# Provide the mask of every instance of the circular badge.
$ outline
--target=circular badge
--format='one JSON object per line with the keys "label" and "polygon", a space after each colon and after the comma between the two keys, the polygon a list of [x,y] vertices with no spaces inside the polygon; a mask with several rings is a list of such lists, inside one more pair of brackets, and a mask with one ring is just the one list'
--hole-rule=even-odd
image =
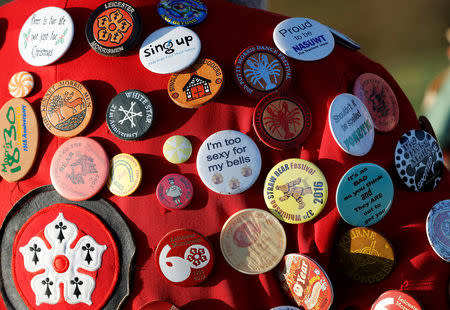
{"label": "circular badge", "polygon": [[284,258],[278,275],[282,288],[290,299],[303,309],[318,310],[328,310],[333,302],[334,294],[332,284],[324,270],[313,260],[305,255],[297,254],[287,254]]}
{"label": "circular badge", "polygon": [[106,153],[100,144],[91,138],[83,137],[75,137],[64,142],[57,150],[52,158],[50,170],[50,175],[52,183],[58,193],[65,198],[74,201],[79,201],[89,199],[100,191],[107,181],[109,170],[109,161]]}
{"label": "circular badge", "polygon": [[443,200],[433,206],[428,215],[426,225],[426,229],[429,242],[436,254],[440,257],[447,262],[450,262],[450,200]]}
{"label": "circular badge", "polygon": [[275,44],[280,51],[286,55],[292,58],[305,61],[313,61],[321,59],[327,56],[333,51],[335,43],[333,36],[327,27],[314,20],[307,18],[294,17],[285,20],[279,23],[275,28],[273,34],[273,39]]}
{"label": "circular badge", "polygon": [[117,1],[111,1],[103,4],[95,9],[90,16],[86,25],[86,37],[89,44],[93,50],[102,55],[109,56],[118,56],[130,49],[137,43],[141,34],[141,20],[139,15],[135,8],[125,2]]}
{"label": "circular badge", "polygon": [[175,306],[170,303],[162,301],[154,301],[149,303],[148,303],[141,307],[139,310],[180,310],[179,308]]}
{"label": "circular badge", "polygon": [[157,30],[147,37],[141,46],[139,54],[140,60],[144,67],[150,71],[161,74],[175,73],[190,67],[198,58],[201,48],[201,41],[197,34],[193,31],[185,27],[179,26],[169,26]]}
{"label": "circular badge", "polygon": [[41,101],[41,113],[44,125],[50,132],[56,136],[66,138],[72,137],[81,133],[89,124],[91,120],[93,112],[93,105],[91,96],[88,90],[79,82],[71,80],[62,80],[52,85],[47,91]]}
{"label": "circular badge", "polygon": [[58,60],[66,53],[72,42],[74,34],[74,25],[71,16],[63,9],[56,7],[45,7],[33,13],[24,24],[20,32],[18,41],[19,51],[24,61],[33,66],[43,66],[51,64]]}
{"label": "circular badge", "polygon": [[192,153],[192,146],[190,142],[186,137],[178,135],[174,135],[166,140],[163,146],[163,153],[165,158],[171,163],[178,164],[186,162],[190,157]]}
{"label": "circular badge", "polygon": [[348,154],[356,156],[362,156],[368,153],[373,146],[375,134],[374,133],[374,127],[372,119],[365,105],[355,96],[347,93],[343,93],[334,98],[329,109],[329,114],[328,119],[330,128],[333,136],[337,144]]}
{"label": "circular badge", "polygon": [[267,206],[272,213],[279,219],[287,223],[294,224],[304,223],[313,219],[321,212],[326,203],[328,195],[328,186],[325,177],[319,168],[311,162],[302,159],[292,158],[283,161],[274,166],[268,174],[265,181],[264,188],[264,198]]}
{"label": "circular badge", "polygon": [[223,71],[217,63],[209,59],[201,59],[196,61],[190,68],[181,72],[172,74],[168,83],[168,92],[171,99],[178,105],[185,108],[197,108],[214,99],[215,96],[221,91],[224,80]]}
{"label": "circular badge", "polygon": [[245,191],[252,186],[258,177],[261,169],[261,155],[258,148],[251,138],[241,132],[232,130],[225,130],[214,133],[204,141],[199,150],[196,163],[198,173],[202,181],[208,188],[217,193],[227,195],[238,194]]}
{"label": "circular badge", "polygon": [[338,261],[346,275],[351,279],[360,283],[367,284],[371,284],[382,281],[390,274],[393,269],[395,261],[394,253],[391,245],[388,240],[378,233],[370,229],[363,227],[356,227],[342,235],[338,243],[337,249]]}
{"label": "circular badge", "polygon": [[365,73],[360,75],[355,82],[353,90],[354,95],[362,101],[368,110],[373,121],[375,129],[381,132],[388,132],[393,130],[397,126],[399,119],[399,109],[397,100],[393,91],[384,79],[372,73]]}
{"label": "circular badge", "polygon": [[155,255],[157,269],[161,274],[169,283],[180,286],[196,286],[205,280],[211,272],[214,265],[214,252],[208,240],[202,235],[192,230],[186,229],[178,229],[170,232],[161,239],[157,247]]}
{"label": "circular badge", "polygon": [[7,182],[14,182],[20,180],[27,174],[32,167],[36,157],[39,145],[39,127],[37,118],[31,105],[24,99],[18,98],[14,98],[5,103],[0,110],[0,146],[2,150],[0,153],[0,160],[2,168],[0,174]]}
{"label": "circular badge", "polygon": [[242,91],[248,95],[259,99],[270,93],[279,89],[285,89],[290,85],[292,77],[292,69],[287,59],[280,51],[273,47],[264,45],[252,45],[241,52],[235,60],[234,70],[234,74],[237,82]]}
{"label": "circular badge", "polygon": [[122,153],[114,156],[111,161],[110,166],[109,179],[108,177],[107,186],[108,188],[114,195],[122,197],[127,196],[135,192],[135,191],[139,186],[141,182],[142,176],[142,170],[140,165],[136,158],[129,154]]}
{"label": "circular badge", "polygon": [[8,85],[9,91],[11,95],[12,96],[16,98],[22,98],[28,96],[32,90],[34,86],[34,80],[33,76],[29,72],[23,71],[17,73],[12,76]]}
{"label": "circular badge", "polygon": [[188,206],[192,200],[193,194],[193,188],[192,184],[187,177],[179,174],[169,174],[164,177],[158,184],[156,190],[157,199],[164,207],[168,209],[175,210],[184,208]]}
{"label": "circular badge", "polygon": [[415,298],[408,294],[402,291],[396,290],[389,290],[382,294],[375,302],[372,306],[370,310],[386,310],[390,309],[395,310],[424,310],[419,303]]}
{"label": "circular badge", "polygon": [[161,0],[159,4],[157,9],[160,16],[163,20],[172,25],[187,26],[192,26],[197,24],[201,22],[206,18],[207,14],[207,7],[202,1],[198,0]]}
{"label": "circular badge", "polygon": [[269,309],[271,310],[300,310],[300,309],[296,307],[283,305],[284,306],[280,306],[273,308]]}
{"label": "circular badge", "polygon": [[259,138],[267,145],[275,149],[286,149],[300,146],[307,138],[311,132],[312,124],[312,118],[310,109],[302,100],[283,95],[276,93],[272,93],[263,98],[256,107],[253,114],[253,126]]}
{"label": "circular badge", "polygon": [[327,27],[329,30],[333,35],[336,41],[342,45],[350,49],[357,50],[359,50],[361,47],[358,43],[346,35],[328,26]]}
{"label": "circular badge", "polygon": [[154,117],[153,107],[150,100],[146,94],[137,90],[127,90],[118,94],[111,100],[106,113],[106,120],[109,130],[117,137],[123,140],[135,140],[144,136],[150,128]]}
{"label": "circular badge", "polygon": [[370,226],[380,221],[388,212],[392,203],[394,195],[394,188],[391,178],[385,169],[375,164],[369,163],[364,163],[355,166],[347,171],[341,179],[337,188],[336,197],[336,202],[338,210],[342,218],[349,224],[355,226]]}
{"label": "circular badge", "polygon": [[258,209],[253,209],[249,208],[237,212],[230,217],[225,223],[222,228],[220,236],[220,245],[223,256],[229,265],[240,272],[251,275],[264,273],[273,269],[282,259],[286,249],[286,237],[284,229],[278,220],[272,215],[266,211]]}
{"label": "circular badge", "polygon": [[444,169],[443,153],[437,141],[427,132],[420,130],[410,130],[403,135],[398,142],[395,151],[395,164],[398,175],[407,187],[415,191],[427,191],[431,190],[437,186],[441,180]]}

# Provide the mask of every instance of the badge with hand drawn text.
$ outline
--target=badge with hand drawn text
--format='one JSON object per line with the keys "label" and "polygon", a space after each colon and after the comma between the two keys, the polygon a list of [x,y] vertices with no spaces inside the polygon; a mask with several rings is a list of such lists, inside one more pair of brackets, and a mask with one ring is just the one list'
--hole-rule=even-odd
{"label": "badge with hand drawn text", "polygon": [[275,165],[267,175],[264,186],[264,198],[267,206],[272,213],[279,219],[287,223],[294,224],[304,223],[313,219],[321,212],[326,203],[328,195],[328,186],[325,177],[319,168],[311,162],[301,159],[292,158],[283,161]]}
{"label": "badge with hand drawn text", "polygon": [[172,25],[188,26],[192,26],[200,23],[206,18],[207,14],[207,7],[202,1],[198,0],[161,0],[158,5],[157,9],[160,16],[163,20]]}
{"label": "badge with hand drawn text", "polygon": [[56,136],[66,138],[73,137],[83,132],[90,123],[93,112],[93,104],[91,95],[87,89],[79,82],[72,80],[62,80],[52,85],[45,94],[41,102],[41,113],[43,122],[45,126],[50,132]]}
{"label": "badge with hand drawn text", "polygon": [[23,178],[29,171],[32,167],[38,151],[39,135],[39,127],[37,119],[33,109],[26,99],[14,98],[5,103],[0,111],[0,129],[1,133],[0,137],[0,163],[1,165],[0,174],[7,182],[14,182]]}

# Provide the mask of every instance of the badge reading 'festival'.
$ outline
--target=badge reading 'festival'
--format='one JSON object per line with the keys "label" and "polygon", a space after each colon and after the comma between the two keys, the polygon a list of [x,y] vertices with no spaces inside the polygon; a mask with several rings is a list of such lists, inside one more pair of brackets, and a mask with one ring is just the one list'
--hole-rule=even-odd
{"label": "badge reading 'festival'", "polygon": [[281,89],[285,89],[290,85],[292,76],[292,69],[286,57],[274,47],[262,45],[252,45],[241,52],[235,60],[234,69],[234,74],[237,82],[242,91],[248,95],[253,97],[259,99],[272,92]]}
{"label": "badge reading 'festival'", "polygon": [[5,103],[0,111],[0,129],[1,133],[0,137],[0,174],[7,182],[14,182],[23,178],[29,171],[32,167],[36,157],[38,149],[39,137],[39,127],[37,119],[33,109],[29,103],[24,99],[14,98]]}
{"label": "badge reading 'festival'", "polygon": [[120,268],[118,249],[112,236],[104,224],[93,214],[84,209],[74,205],[64,204],[56,204],[39,211],[27,220],[16,235],[12,250],[12,273],[15,286],[29,309],[39,309],[52,305],[52,309],[66,309],[71,305],[76,305],[76,309],[83,310],[93,308],[98,309],[102,307],[109,298],[116,284]]}
{"label": "badge reading 'festival'", "polygon": [[297,305],[303,309],[314,310],[327,310],[330,308],[334,298],[334,294],[332,284],[324,270],[313,260],[305,255],[297,254],[289,254],[284,257],[283,262],[278,275],[281,285],[283,289],[290,299],[294,301]]}
{"label": "badge reading 'festival'", "polygon": [[285,20],[279,23],[275,28],[273,34],[273,39],[275,44],[280,51],[286,55],[292,58],[305,61],[312,61],[321,59],[327,56],[333,51],[335,43],[333,36],[327,27],[314,20],[307,18],[294,17]]}
{"label": "badge reading 'festival'", "polygon": [[211,272],[214,265],[214,253],[211,245],[205,237],[197,232],[187,229],[178,229],[170,232],[163,237],[160,241],[155,252],[156,266],[161,275],[171,284],[185,287],[190,286],[196,286],[205,280]]}
{"label": "badge reading 'festival'", "polygon": [[22,71],[17,73],[12,76],[8,85],[8,88],[11,95],[12,96],[16,98],[22,98],[28,96],[32,90],[34,86],[34,79],[32,74],[28,72],[24,71]]}
{"label": "badge reading 'festival'", "polygon": [[385,169],[375,164],[368,163],[364,163],[355,166],[346,172],[341,179],[336,192],[336,202],[339,213],[344,220],[351,225],[356,226],[370,226],[381,220],[389,210],[393,200],[394,193],[394,189],[392,181]]}
{"label": "badge reading 'festival'", "polygon": [[41,102],[41,113],[44,125],[55,136],[67,138],[75,136],[81,133],[89,124],[92,118],[93,110],[92,98],[88,90],[79,82],[71,80],[63,80],[56,83],[49,88],[45,94]]}
{"label": "badge reading 'festival'", "polygon": [[428,191],[434,189],[439,183],[442,177],[444,168],[443,153],[437,141],[427,132],[420,130],[410,130],[400,138],[395,150],[395,165],[399,176],[405,185],[409,188],[415,191]]}
{"label": "badge reading 'festival'", "polygon": [[336,142],[346,153],[356,156],[362,156],[368,153],[373,146],[375,134],[374,133],[374,127],[372,119],[367,109],[361,101],[354,95],[343,93],[334,98],[329,109],[329,115],[328,119],[330,128]]}
{"label": "badge reading 'festival'", "polygon": [[278,220],[268,212],[263,210],[250,208],[239,211],[232,215],[224,224],[220,236],[220,245],[223,256],[229,265],[240,272],[251,275],[264,273],[270,271],[281,261],[286,249],[286,237],[284,229]]}
{"label": "badge reading 'festival'", "polygon": [[185,108],[197,108],[212,100],[222,89],[224,80],[223,71],[217,63],[209,59],[199,59],[190,68],[178,73],[174,73],[170,78],[168,84],[168,92],[171,99],[178,105]]}
{"label": "badge reading 'festival'", "polygon": [[268,174],[265,181],[264,188],[264,198],[267,206],[272,213],[279,219],[285,222],[293,224],[303,223],[311,220],[317,216],[322,210],[326,203],[328,195],[328,186],[325,177],[319,168],[311,162],[301,159],[292,158],[283,161],[274,166]]}
{"label": "badge reading 'festival'", "polygon": [[426,229],[429,242],[436,254],[440,257],[447,262],[450,262],[450,200],[443,200],[433,206],[428,215],[426,225]]}
{"label": "badge reading 'festival'", "polygon": [[207,7],[202,1],[198,0],[161,0],[158,6],[158,13],[163,20],[172,25],[188,26],[192,26],[197,24],[201,22],[206,18],[207,14]]}
{"label": "badge reading 'festival'", "polygon": [[225,130],[215,133],[208,137],[203,143],[199,149],[196,162],[198,174],[205,185],[210,189],[215,192],[228,195],[237,194],[243,192],[252,186],[258,177],[261,169],[261,155],[258,148],[251,138],[241,132],[232,130]]}
{"label": "badge reading 'festival'", "polygon": [[167,302],[161,301],[153,301],[141,307],[139,310],[180,310],[179,308]]}
{"label": "badge reading 'festival'", "polygon": [[181,209],[187,207],[190,203],[192,199],[193,195],[193,188],[192,184],[189,179],[182,175],[178,174],[169,174],[164,177],[158,184],[156,190],[157,199],[165,208],[173,210]]}
{"label": "badge reading 'festival'", "polygon": [[338,261],[346,275],[351,279],[364,284],[370,284],[382,281],[390,274],[393,269],[395,261],[394,253],[391,244],[380,234],[370,229],[363,227],[356,227],[345,233],[341,238],[338,244],[337,249]]}
{"label": "badge reading 'festival'", "polygon": [[423,309],[417,300],[416,300],[410,295],[402,291],[396,290],[389,290],[382,294],[374,303],[371,308],[371,310],[423,310]]}
{"label": "badge reading 'festival'", "polygon": [[366,73],[359,76],[355,82],[353,90],[354,95],[362,101],[368,110],[372,118],[375,129],[381,132],[388,132],[393,130],[399,122],[399,109],[397,100],[393,91],[384,79],[372,73]]}
{"label": "badge reading 'festival'", "polygon": [[134,46],[139,39],[142,27],[140,17],[135,8],[125,2],[117,1],[111,1],[103,4],[94,10],[90,16],[86,25],[86,38],[91,47],[99,54],[107,56],[119,56]]}
{"label": "badge reading 'festival'", "polygon": [[139,54],[140,60],[144,67],[150,71],[161,74],[175,73],[185,69],[192,65],[198,58],[201,48],[201,41],[197,34],[193,31],[185,27],[179,26],[171,26],[156,30],[146,38],[141,47]]}
{"label": "badge reading 'festival'", "polygon": [[20,55],[29,64],[35,66],[43,66],[48,65],[58,60],[66,53],[72,42],[74,34],[74,25],[71,16],[63,9],[56,7],[45,7],[33,13],[27,20],[20,31],[18,43]]}
{"label": "badge reading 'festival'", "polygon": [[253,124],[255,131],[260,139],[268,146],[277,149],[286,149],[300,146],[310,134],[312,126],[312,116],[309,108],[302,100],[288,96],[272,93],[262,99],[255,108],[253,116]]}
{"label": "badge reading 'festival'", "polygon": [[107,183],[108,188],[114,195],[122,197],[130,195],[138,188],[141,182],[142,176],[142,171],[141,167],[139,163],[135,157],[129,154],[121,153],[114,156],[111,161],[110,166],[110,170],[109,177]]}

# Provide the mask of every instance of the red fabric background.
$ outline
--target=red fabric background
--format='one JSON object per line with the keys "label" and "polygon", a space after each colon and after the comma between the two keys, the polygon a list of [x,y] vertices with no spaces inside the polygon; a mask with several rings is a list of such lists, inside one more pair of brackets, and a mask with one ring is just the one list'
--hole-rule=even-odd
{"label": "red fabric background", "polygon": [[[120,152],[134,154],[143,166],[144,181],[134,196],[122,198],[114,196],[106,189],[100,194],[115,204],[130,226],[137,245],[135,273],[131,294],[125,304],[124,309],[137,309],[147,302],[158,299],[170,301],[184,309],[266,309],[288,303],[281,291],[273,272],[257,276],[244,275],[231,268],[222,257],[219,246],[219,236],[222,225],[230,215],[246,207],[265,208],[262,192],[265,176],[274,164],[284,159],[295,157],[309,160],[318,165],[325,175],[329,185],[329,199],[323,212],[312,222],[300,225],[284,225],[288,238],[287,253],[298,252],[311,256],[329,272],[335,289],[335,309],[369,310],[373,301],[385,290],[402,288],[416,296],[426,309],[439,310],[448,308],[447,298],[449,266],[434,253],[428,243],[425,231],[425,219],[430,208],[439,201],[450,198],[450,179],[448,173],[434,192],[418,193],[408,191],[397,177],[393,163],[393,154],[398,138],[409,129],[419,128],[415,114],[405,95],[391,76],[382,66],[365,57],[362,53],[349,50],[337,44],[333,52],[324,59],[312,62],[292,61],[294,80],[291,91],[305,99],[313,113],[313,132],[301,148],[288,151],[272,150],[259,141],[252,128],[251,117],[256,101],[245,96],[234,82],[232,75],[234,59],[242,49],[252,44],[272,44],[272,29],[285,17],[234,5],[223,0],[204,0],[208,7],[208,17],[204,22],[192,28],[202,40],[201,57],[208,57],[221,64],[226,75],[226,87],[218,99],[197,110],[182,109],[171,102],[166,90],[169,75],[157,75],[146,70],[139,61],[138,47],[122,57],[105,58],[91,50],[85,38],[84,28],[90,13],[104,0],[68,1],[57,0],[31,1],[19,0],[0,8],[0,91],[1,105],[11,98],[7,86],[11,76],[18,71],[25,70],[32,72],[37,79],[35,89],[28,99],[39,115],[40,99],[52,84],[63,79],[74,79],[83,83],[92,93],[96,109],[94,122],[84,134],[93,137],[103,145],[110,157]],[[341,177],[350,167],[363,162],[372,162],[383,166],[392,176],[395,187],[395,197],[390,211],[384,219],[373,227],[387,237],[395,247],[397,263],[393,272],[386,281],[373,285],[359,285],[346,280],[337,270],[332,250],[336,233],[343,225],[335,205],[335,190]],[[384,78],[392,87],[400,105],[400,122],[394,131],[387,134],[376,134],[373,149],[365,157],[353,157],[343,152],[334,141],[327,120],[327,114],[332,98],[343,92],[351,92],[356,76],[366,72],[372,72]],[[262,171],[258,181],[247,191],[240,195],[226,196],[215,194],[204,186],[196,173],[195,160],[197,151],[202,141],[211,134],[224,129],[238,130],[252,137],[260,149],[263,159]],[[154,253],[157,243],[166,232],[181,227],[191,228],[208,237],[212,242],[216,252],[216,265],[212,275],[200,287],[180,288],[168,285],[155,270]],[[48,5],[65,8],[74,19],[76,33],[71,48],[56,64],[44,67],[33,67],[24,62],[18,52],[17,42],[22,25],[33,12]],[[105,114],[108,103],[117,93],[127,89],[140,89],[152,99],[155,111],[155,120],[149,136],[142,142],[121,141],[110,133],[105,122]],[[26,178],[15,184],[0,180],[0,221],[20,197],[34,188],[50,183],[49,170],[52,155],[65,140],[53,136],[41,125],[41,140],[39,154],[33,169]],[[193,183],[195,191],[192,205],[184,210],[172,212],[164,211],[156,199],[155,189],[158,182],[164,175],[176,172],[186,174]],[[162,157],[162,147],[165,140],[173,134],[187,135],[193,145],[194,153],[187,163],[173,166]],[[138,9],[143,21],[143,33],[138,45],[153,31],[167,25],[158,16],[156,6],[159,1],[128,1]]]}

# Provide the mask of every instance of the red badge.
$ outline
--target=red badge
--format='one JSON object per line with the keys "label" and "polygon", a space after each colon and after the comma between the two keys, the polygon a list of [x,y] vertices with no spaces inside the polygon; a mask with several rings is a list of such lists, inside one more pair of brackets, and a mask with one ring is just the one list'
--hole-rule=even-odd
{"label": "red badge", "polygon": [[159,183],[156,190],[157,198],[159,201],[165,208],[175,210],[184,208],[189,205],[192,199],[193,195],[193,187],[191,182],[185,176],[178,174],[169,174],[164,177]]}
{"label": "red badge", "polygon": [[192,230],[184,229],[177,229],[166,234],[160,241],[157,247],[155,256],[157,268],[161,274],[169,283],[180,286],[194,286],[199,284],[205,280],[211,272],[214,264],[214,255],[213,250],[208,240],[200,234]]}
{"label": "red badge", "polygon": [[179,310],[179,308],[167,302],[161,301],[154,301],[145,305],[138,310]]}
{"label": "red badge", "polygon": [[418,302],[413,297],[406,293],[401,291],[395,290],[389,290],[382,294],[375,302],[372,306],[370,310],[421,310],[423,309]]}
{"label": "red badge", "polygon": [[13,246],[12,265],[12,272],[15,286],[29,309],[44,309],[51,305],[53,309],[100,309],[108,300],[115,287],[120,269],[118,249],[111,234],[101,221],[92,213],[78,206],[67,204],[56,204],[39,211],[27,220],[15,237]]}

